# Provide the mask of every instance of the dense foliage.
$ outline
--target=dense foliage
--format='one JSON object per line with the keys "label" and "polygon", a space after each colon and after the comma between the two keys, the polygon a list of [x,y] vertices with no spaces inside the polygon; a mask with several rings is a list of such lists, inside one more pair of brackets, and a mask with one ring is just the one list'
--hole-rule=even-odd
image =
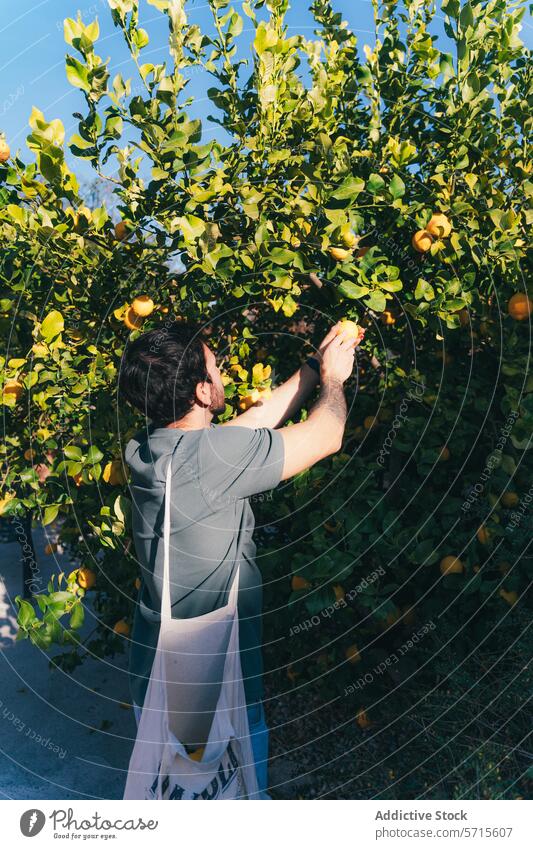
{"label": "dense foliage", "polygon": [[[6,516],[58,524],[61,545],[72,554],[72,571],[44,587],[37,568],[30,585],[33,600],[19,600],[19,632],[41,648],[67,646],[59,662],[71,670],[87,652],[105,655],[126,646],[139,569],[130,543],[128,474],[121,461],[124,444],[142,422],[116,402],[117,373],[126,339],[165,320],[184,317],[205,323],[226,371],[227,418],[254,400],[253,391],[285,379],[340,316],[353,317],[368,327],[349,394],[350,415],[343,452],[255,503],[267,597],[267,653],[274,687],[319,686],[340,694],[356,680],[358,725],[370,727],[382,713],[381,699],[395,684],[402,698],[415,668],[422,693],[432,688],[433,660],[451,639],[457,664],[496,638],[503,653],[525,626],[525,592],[531,583],[531,434],[533,422],[533,378],[530,373],[532,288],[525,282],[531,222],[531,63],[519,35],[524,6],[510,0],[442,1],[450,52],[444,52],[432,30],[435,8],[429,0],[375,0],[376,42],[363,50],[328,0],[313,1],[316,37],[289,36],[285,20],[288,0],[251,0],[241,5],[255,31],[250,61],[240,57],[243,17],[225,0],[209,0],[215,26],[209,35],[188,22],[185,0],[148,0],[169,19],[169,60],[156,65],[144,59],[150,36],[139,24],[137,0],[108,0],[113,18],[129,48],[136,79],[112,78],[98,51],[98,22],[65,21],[67,80],[85,95],[77,132],[67,143],[74,157],[90,162],[101,186],[113,186],[114,204],[89,204],[66,160],[63,124],[33,109],[28,158],[0,143],[0,322],[8,344],[2,366],[4,416],[1,509]],[[193,72],[208,75],[218,139],[206,141],[201,121],[192,119],[187,86]],[[86,593],[90,591],[101,625],[85,646],[79,639]]]}

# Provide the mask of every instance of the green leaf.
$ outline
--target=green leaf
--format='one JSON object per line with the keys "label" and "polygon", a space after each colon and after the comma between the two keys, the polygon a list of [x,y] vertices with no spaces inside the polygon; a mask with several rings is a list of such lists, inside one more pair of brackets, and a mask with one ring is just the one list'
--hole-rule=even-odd
{"label": "green leaf", "polygon": [[56,310],[52,310],[45,318],[42,323],[40,329],[41,335],[48,343],[61,333],[63,332],[64,326],[64,320],[62,314]]}
{"label": "green leaf", "polygon": [[145,47],[149,42],[149,37],[147,32],[144,29],[140,28],[135,31],[134,36],[134,41],[136,46],[139,50]]}
{"label": "green leaf", "polygon": [[365,189],[365,184],[362,179],[351,176],[348,176],[342,183],[332,194],[331,197],[338,200],[353,199]]}
{"label": "green leaf", "polygon": [[370,291],[368,287],[358,285],[349,280],[344,280],[339,286],[339,292],[346,297],[351,299],[355,299],[363,297]]}
{"label": "green leaf", "polygon": [[116,499],[113,506],[114,512],[117,517],[121,522],[125,522],[127,516],[129,515],[131,506],[129,500],[122,495],[118,495]]}
{"label": "green leaf", "polygon": [[66,72],[67,78],[70,84],[87,92],[90,92],[91,88],[88,78],[88,72],[86,67],[76,59],[70,56],[66,56]]}
{"label": "green leaf", "polygon": [[205,231],[206,225],[205,221],[196,216],[188,214],[177,220],[178,225],[181,229],[186,242],[192,242],[199,238]]}
{"label": "green leaf", "polygon": [[294,260],[296,255],[293,251],[281,248],[274,248],[269,255],[269,259],[274,263],[278,265],[290,265]]}
{"label": "green leaf", "polygon": [[250,3],[246,0],[242,4],[242,8],[244,12],[250,19],[254,21],[256,20],[256,16],[254,11]]}
{"label": "green leaf", "polygon": [[452,54],[446,53],[441,54],[440,65],[440,70],[443,76],[445,82],[454,76],[455,72]]}
{"label": "green leaf", "polygon": [[117,139],[121,136],[123,129],[123,120],[121,116],[112,115],[107,118],[104,130],[104,136],[107,138],[113,138]]}
{"label": "green leaf", "polygon": [[81,602],[79,602],[73,607],[70,618],[69,624],[70,628],[79,629],[83,625],[84,619],[84,608]]}
{"label": "green leaf", "polygon": [[489,215],[491,219],[495,226],[499,228],[501,220],[504,214],[503,210],[499,209],[493,209],[489,211]]}
{"label": "green leaf", "polygon": [[264,21],[261,21],[256,31],[256,35],[254,41],[254,47],[259,56],[260,56],[266,51],[277,44],[278,38],[276,31],[272,27],[267,25]]}
{"label": "green leaf", "polygon": [[430,283],[423,279],[419,277],[415,291],[415,297],[418,301],[423,298],[427,301],[433,300],[435,296],[434,290]]}
{"label": "green leaf", "polygon": [[465,28],[469,26],[473,26],[474,22],[474,17],[472,7],[470,2],[466,2],[460,12],[459,19],[461,27]]}
{"label": "green leaf", "polygon": [[398,279],[397,280],[385,281],[378,281],[378,285],[384,290],[389,292],[393,292],[400,291],[403,287],[402,281]]}
{"label": "green leaf", "polygon": [[512,229],[517,221],[517,217],[514,211],[512,209],[505,211],[501,218],[499,226],[504,231]]}
{"label": "green leaf", "polygon": [[373,291],[368,298],[365,299],[364,303],[368,308],[377,312],[384,312],[387,303],[385,295],[381,292]]}
{"label": "green leaf", "polygon": [[228,33],[234,38],[238,37],[242,33],[243,29],[243,21],[238,13],[234,12],[231,17],[230,22],[228,29]]}
{"label": "green leaf", "polygon": [[405,194],[406,188],[404,183],[402,179],[398,175],[394,175],[389,186],[389,191],[394,199],[400,198]]}
{"label": "green leaf", "polygon": [[479,79],[476,73],[473,70],[467,77],[461,88],[463,99],[466,102],[470,102],[476,97],[480,90],[480,84]]}
{"label": "green leaf", "polygon": [[413,553],[413,558],[415,562],[421,565],[431,565],[436,562],[439,556],[438,550],[435,547],[434,540],[424,540],[417,545]]}
{"label": "green leaf", "polygon": [[74,39],[79,38],[81,33],[80,24],[74,20],[67,17],[64,21],[64,39],[69,45],[73,46]]}
{"label": "green leaf", "polygon": [[507,474],[511,476],[515,474],[516,468],[516,462],[514,458],[510,455],[502,454],[501,461],[501,467],[503,471]]}
{"label": "green leaf", "polygon": [[76,460],[80,461],[83,457],[81,448],[77,446],[70,445],[63,448],[63,452],[66,457],[70,460]]}
{"label": "green leaf", "polygon": [[98,447],[93,445],[89,449],[87,453],[86,460],[87,463],[92,465],[98,463],[102,460],[104,456],[102,452]]}
{"label": "green leaf", "polygon": [[57,516],[59,511],[60,505],[56,504],[57,505],[50,505],[46,507],[43,515],[42,524],[45,526],[49,524],[54,521]]}
{"label": "green leaf", "polygon": [[367,184],[367,190],[372,194],[376,194],[380,191],[385,187],[385,182],[382,177],[378,174],[372,173],[369,178]]}
{"label": "green leaf", "polygon": [[455,19],[458,17],[460,10],[460,0],[442,0],[441,6],[443,11],[449,16]]}
{"label": "green leaf", "polygon": [[20,598],[20,596],[17,596],[16,600],[19,605],[19,609],[17,617],[17,621],[22,628],[27,628],[32,623],[36,616],[35,611],[31,603]]}

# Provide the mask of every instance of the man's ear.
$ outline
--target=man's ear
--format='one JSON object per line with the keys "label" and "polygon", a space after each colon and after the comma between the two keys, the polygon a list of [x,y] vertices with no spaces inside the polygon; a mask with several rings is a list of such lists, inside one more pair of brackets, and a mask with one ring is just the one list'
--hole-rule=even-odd
{"label": "man's ear", "polygon": [[195,390],[196,400],[199,405],[204,407],[208,407],[211,402],[211,385],[208,381],[204,381],[198,383]]}

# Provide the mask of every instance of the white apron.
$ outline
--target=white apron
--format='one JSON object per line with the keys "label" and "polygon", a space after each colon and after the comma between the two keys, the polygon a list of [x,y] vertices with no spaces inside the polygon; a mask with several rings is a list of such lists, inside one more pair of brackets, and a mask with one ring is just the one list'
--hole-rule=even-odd
{"label": "white apron", "polygon": [[167,468],[164,521],[164,565],[160,632],[131,760],[123,799],[194,800],[260,798],[250,737],[239,650],[239,624],[237,604],[239,581],[239,566],[231,588],[227,605],[210,613],[190,619],[172,619],[170,599],[170,543],[171,459]]}

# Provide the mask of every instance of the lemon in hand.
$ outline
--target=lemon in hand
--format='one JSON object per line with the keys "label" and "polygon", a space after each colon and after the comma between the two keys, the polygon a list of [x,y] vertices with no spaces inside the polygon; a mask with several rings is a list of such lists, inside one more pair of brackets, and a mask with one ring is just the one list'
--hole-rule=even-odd
{"label": "lemon in hand", "polygon": [[363,329],[355,321],[348,319],[343,319],[340,323],[337,335],[341,334],[350,339],[360,339],[363,334]]}

